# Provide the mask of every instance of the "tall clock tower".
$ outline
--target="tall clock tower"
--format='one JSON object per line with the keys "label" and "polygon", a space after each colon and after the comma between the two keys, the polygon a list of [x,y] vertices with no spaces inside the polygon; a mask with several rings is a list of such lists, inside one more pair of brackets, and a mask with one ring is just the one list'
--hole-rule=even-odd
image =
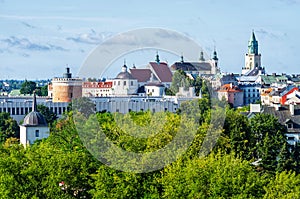
{"label": "tall clock tower", "polygon": [[248,53],[246,53],[245,58],[245,65],[242,69],[242,73],[243,75],[252,70],[255,68],[260,69],[261,67],[261,54],[258,53],[258,42],[256,39],[254,31],[253,31],[249,41],[248,44]]}

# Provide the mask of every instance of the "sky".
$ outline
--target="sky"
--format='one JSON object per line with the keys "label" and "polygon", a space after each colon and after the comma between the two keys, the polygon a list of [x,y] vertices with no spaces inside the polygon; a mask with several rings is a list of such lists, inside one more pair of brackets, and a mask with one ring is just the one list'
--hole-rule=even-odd
{"label": "sky", "polygon": [[[68,1],[0,0],[0,79],[49,79],[63,75],[66,66],[70,67],[74,76],[78,75],[86,60],[89,56],[99,45],[121,33],[142,28],[160,28],[175,31],[188,37],[199,44],[208,56],[212,55],[214,48],[217,50],[221,72],[228,72],[241,73],[241,69],[244,65],[244,57],[247,50],[248,41],[253,30],[259,43],[259,51],[262,55],[262,64],[266,69],[267,73],[299,73],[300,27],[297,20],[300,16],[300,0],[267,0],[263,1],[255,0],[250,1],[232,0],[155,0],[147,1],[143,0],[111,1],[94,0],[78,1],[80,0]],[[113,63],[115,68],[110,75],[118,72],[126,59],[126,65],[144,65],[155,59],[156,51],[153,49],[140,54],[116,57]],[[169,55],[162,52],[161,59],[168,60],[169,64],[180,60],[180,55],[168,57]],[[199,59],[195,57],[190,59]]]}

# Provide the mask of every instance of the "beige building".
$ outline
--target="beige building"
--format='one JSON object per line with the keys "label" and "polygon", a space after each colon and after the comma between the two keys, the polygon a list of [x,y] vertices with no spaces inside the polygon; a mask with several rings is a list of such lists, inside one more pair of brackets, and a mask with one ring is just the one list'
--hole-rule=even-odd
{"label": "beige building", "polygon": [[138,85],[138,80],[131,75],[127,70],[127,66],[125,64],[122,66],[122,70],[113,80],[112,91],[112,95],[117,96],[137,95]]}
{"label": "beige building", "polygon": [[105,82],[83,82],[82,87],[82,96],[85,97],[107,97],[112,95],[112,86],[113,82],[112,81],[109,81]]}

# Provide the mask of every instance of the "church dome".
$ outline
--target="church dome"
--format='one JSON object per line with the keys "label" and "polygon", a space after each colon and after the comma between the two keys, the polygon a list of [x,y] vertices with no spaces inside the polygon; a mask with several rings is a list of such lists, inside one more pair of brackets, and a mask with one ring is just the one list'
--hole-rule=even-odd
{"label": "church dome", "polygon": [[134,79],[134,78],[130,73],[126,71],[127,72],[121,72],[117,75],[116,79]]}
{"label": "church dome", "polygon": [[28,114],[27,115],[24,119],[23,125],[26,126],[47,126],[47,123],[44,117],[41,113],[34,111],[33,111]]}
{"label": "church dome", "polygon": [[136,79],[127,71],[127,67],[124,63],[124,66],[122,68],[122,72],[119,73],[115,79]]}
{"label": "church dome", "polygon": [[36,98],[35,92],[34,91],[32,110],[29,114],[27,114],[23,121],[23,126],[48,126],[46,121],[43,115],[37,111]]}

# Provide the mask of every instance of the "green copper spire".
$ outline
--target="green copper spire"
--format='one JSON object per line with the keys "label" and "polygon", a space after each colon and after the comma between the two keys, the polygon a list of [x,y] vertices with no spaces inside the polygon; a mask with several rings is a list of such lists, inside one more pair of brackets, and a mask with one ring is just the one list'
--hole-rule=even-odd
{"label": "green copper spire", "polygon": [[252,34],[248,43],[248,54],[253,54],[258,55],[258,41],[257,41],[253,30],[252,33]]}

